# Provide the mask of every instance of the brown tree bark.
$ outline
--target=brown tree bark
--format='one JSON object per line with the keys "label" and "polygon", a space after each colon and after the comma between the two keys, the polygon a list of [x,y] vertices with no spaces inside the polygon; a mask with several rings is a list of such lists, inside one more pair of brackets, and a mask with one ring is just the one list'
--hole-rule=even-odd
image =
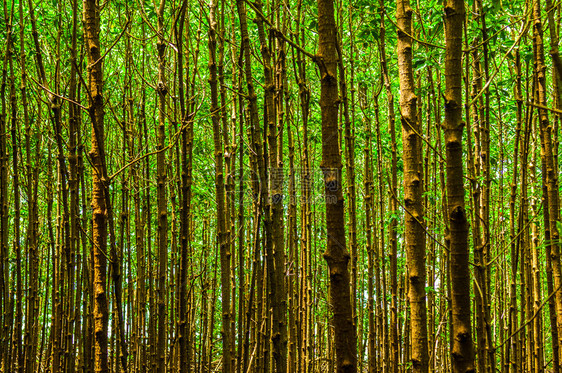
{"label": "brown tree bark", "polygon": [[[35,367],[37,343],[38,322],[36,316],[39,303],[38,300],[38,227],[39,223],[37,210],[38,184],[39,179],[37,163],[32,166],[31,155],[31,147],[32,129],[30,125],[27,88],[27,80],[26,57],[24,38],[24,28],[22,27],[20,33],[20,40],[21,44],[20,53],[21,79],[20,93],[23,109],[23,121],[25,129],[26,179],[26,184],[28,192],[28,208],[27,241],[26,249],[28,277],[27,278],[27,286],[28,292],[25,313],[26,322],[24,332],[24,351],[22,352],[24,359],[23,372],[27,373],[31,373],[35,371]],[[23,5],[20,9],[20,23],[23,24]]]}
{"label": "brown tree bark", "polygon": [[[69,350],[71,355],[75,355],[76,351],[80,355],[78,347],[81,341],[80,325],[81,321],[80,314],[80,305],[82,281],[80,280],[80,257],[79,253],[80,237],[79,183],[80,179],[78,164],[79,145],[81,129],[81,115],[80,108],[74,102],[79,101],[80,97],[78,85],[78,61],[77,52],[79,16],[78,0],[72,0],[72,35],[70,57],[70,81],[69,98],[72,102],[69,106],[68,126],[69,130],[69,153],[68,157],[69,171],[69,177],[68,181],[70,203],[69,208],[70,220],[68,270],[68,283],[71,290],[68,297],[68,316],[69,331],[67,335],[67,344],[72,346]],[[76,360],[71,356],[67,361],[66,371],[75,371]],[[76,287],[76,299],[72,299]],[[74,342],[72,336],[76,336]],[[75,275],[78,269],[78,276]]]}
{"label": "brown tree bark", "polygon": [[[390,355],[389,364],[391,373],[398,373],[400,366],[399,356],[401,347],[401,342],[399,336],[398,287],[398,238],[397,234],[398,226],[398,169],[397,144],[396,140],[394,98],[391,85],[386,52],[386,27],[384,21],[384,2],[379,0],[379,12],[381,19],[379,31],[380,39],[379,47],[381,58],[381,62],[382,78],[387,98],[388,116],[388,132],[390,133],[391,149],[391,166],[389,209],[391,215],[388,232],[390,249],[389,257],[390,265],[390,291],[391,295],[390,314]],[[380,139],[380,126],[377,121],[377,135]]]}
{"label": "brown tree bark", "polygon": [[[21,120],[18,116],[18,108],[16,94],[16,85],[13,60],[14,46],[12,41],[12,45],[8,46],[9,50],[10,89],[10,129],[12,141],[12,158],[13,180],[12,186],[13,192],[14,218],[13,225],[13,251],[15,254],[16,267],[15,292],[16,303],[12,338],[12,351],[13,357],[11,370],[15,372],[20,372],[23,368],[23,354],[21,341],[23,325],[23,310],[22,259],[20,240],[21,232],[20,226],[21,222],[21,213],[20,209],[21,205],[19,173],[18,137],[18,124]],[[12,8],[11,20],[13,20],[15,15]]]}
{"label": "brown tree bark", "polygon": [[224,367],[223,372],[228,373],[233,371],[232,358],[234,336],[231,327],[232,311],[231,313],[230,275],[231,271],[230,267],[231,255],[227,229],[225,198],[224,163],[224,150],[220,125],[220,114],[217,73],[216,48],[217,18],[216,20],[217,0],[211,0],[210,4],[209,31],[209,64],[208,64],[210,76],[209,81],[211,92],[211,117],[213,126],[213,130],[215,169],[215,194],[217,206],[217,232],[220,251],[221,291],[222,309],[222,322],[221,329],[223,350],[222,355]]}
{"label": "brown tree bark", "polygon": [[[377,368],[376,363],[375,318],[374,283],[373,285],[374,278],[375,264],[374,260],[376,245],[373,245],[373,236],[377,235],[372,221],[375,209],[373,166],[372,155],[372,144],[373,140],[371,124],[369,117],[366,112],[368,108],[368,101],[367,97],[368,91],[366,87],[362,86],[359,91],[359,99],[361,110],[363,111],[366,137],[366,141],[364,149],[365,157],[364,156],[365,169],[364,173],[365,177],[364,185],[365,193],[365,226],[366,240],[367,262],[367,309],[368,317],[367,352],[367,369],[369,373],[375,373]],[[377,127],[377,150],[379,150],[380,140],[379,121],[378,94],[375,94],[374,101],[375,120]]]}
{"label": "brown tree bark", "polygon": [[474,355],[472,339],[470,297],[470,275],[468,245],[468,224],[464,197],[465,191],[463,183],[464,179],[462,145],[464,125],[462,117],[462,37],[465,15],[464,0],[447,0],[445,4],[445,41],[446,45],[445,68],[445,120],[443,125],[446,153],[447,177],[446,185],[448,202],[447,210],[449,234],[450,254],[450,266],[449,271],[451,286],[452,328],[451,339],[452,372],[457,373],[474,372]]}
{"label": "brown tree bark", "polygon": [[[559,4],[555,6],[552,2],[552,0],[545,0],[549,31],[550,33],[550,51],[549,51],[553,64],[554,79],[558,79],[559,85],[562,78],[562,59],[559,52],[559,35],[560,25],[556,26],[556,21],[555,17],[556,13],[556,7],[560,8]],[[562,87],[559,87],[558,95],[560,95]],[[558,14],[560,11],[558,8]],[[562,105],[560,102],[559,105]]]}
{"label": "brown tree bark", "polygon": [[[191,251],[190,237],[191,233],[191,212],[192,160],[193,126],[189,85],[189,78],[184,79],[184,68],[189,66],[187,60],[184,67],[184,33],[185,17],[188,5],[185,1],[180,10],[179,23],[179,28],[176,32],[176,40],[178,47],[177,60],[177,70],[181,120],[181,155],[180,188],[181,194],[180,221],[180,257],[178,293],[179,301],[178,331],[179,347],[179,372],[184,373],[190,371],[191,363],[191,349],[190,342],[192,338],[189,333],[189,313],[192,297],[188,292],[189,270]],[[189,77],[189,70],[185,76]]]}
{"label": "brown tree bark", "polygon": [[[7,139],[9,132],[7,120],[8,116],[7,112],[8,106],[6,99],[9,65],[11,64],[13,52],[13,40],[14,36],[13,17],[15,6],[5,3],[4,8],[4,19],[6,36],[5,43],[6,47],[4,51],[2,69],[0,92],[1,113],[0,116],[0,144],[0,267],[1,271],[0,286],[0,290],[2,298],[0,301],[0,349],[0,370],[5,371],[11,370],[12,348],[11,334],[13,333],[12,325],[13,317],[13,294],[11,291],[11,283],[17,282],[10,279],[10,275],[9,224],[9,199],[8,195],[9,187],[8,171],[9,167],[9,159]],[[12,112],[10,116],[14,116]]]}
{"label": "brown tree bark", "polygon": [[106,197],[107,193],[107,175],[105,159],[104,136],[104,114],[102,89],[103,85],[103,75],[99,35],[100,31],[100,9],[96,0],[84,0],[83,6],[84,32],[85,48],[87,53],[88,63],[87,70],[89,105],[88,111],[92,126],[91,149],[89,153],[93,168],[92,173],[93,185],[91,206],[93,211],[93,229],[92,233],[93,247],[93,289],[94,341],[95,354],[94,359],[94,372],[99,373],[105,373],[109,371],[108,364],[108,310],[106,288],[107,258],[107,227],[108,213]]}
{"label": "brown tree bark", "polygon": [[[344,52],[340,46],[337,48],[339,56],[338,60],[339,84],[341,92],[341,99],[343,106],[344,138],[344,148],[346,180],[347,216],[349,221],[348,226],[351,266],[351,282],[352,310],[353,322],[357,331],[358,324],[357,295],[358,256],[357,249],[358,245],[357,234],[357,212],[356,189],[355,152],[355,132],[351,113],[354,109],[353,95],[354,91],[353,83],[354,75],[353,41],[350,46],[351,52],[349,77],[351,88],[351,101],[348,95],[346,69],[344,62]],[[361,345],[361,335],[358,334],[358,345]],[[343,30],[343,22],[339,25]],[[344,34],[342,29],[339,34]]]}
{"label": "brown tree bark", "polygon": [[[9,256],[8,245],[8,217],[8,158],[6,136],[2,135],[0,138],[0,266],[1,270],[0,289],[2,296],[0,303],[0,346],[3,350],[0,354],[0,369],[4,370],[9,369],[7,362],[10,346],[10,342],[7,328],[8,326],[7,318],[9,306],[9,294],[10,290],[9,283],[9,267],[8,260]],[[4,60],[2,75],[2,80],[0,90],[0,99],[2,107],[0,117],[0,133],[4,134],[7,133],[6,119],[7,115],[6,92],[7,64]],[[9,45],[11,34],[10,30],[7,34],[6,44]]]}
{"label": "brown tree bark", "polygon": [[324,257],[329,267],[330,289],[330,303],[333,314],[334,337],[336,356],[336,369],[338,373],[351,373],[357,371],[357,363],[356,330],[352,316],[350,285],[350,277],[348,267],[350,257],[346,245],[344,213],[344,203],[341,173],[342,167],[338,134],[338,114],[339,104],[337,66],[337,32],[334,14],[334,0],[318,0],[318,21],[319,43],[316,61],[320,71],[321,85],[320,103],[322,120],[322,159],[321,168],[324,175],[326,207],[327,245]]}
{"label": "brown tree bark", "polygon": [[554,284],[555,304],[558,338],[558,346],[562,346],[562,273],[560,265],[560,253],[558,225],[560,220],[559,186],[557,168],[555,161],[554,138],[553,128],[549,120],[548,111],[544,109],[547,105],[546,68],[544,54],[543,34],[541,16],[541,2],[537,0],[534,4],[533,11],[533,34],[534,68],[536,87],[535,101],[544,108],[538,108],[539,133],[541,144],[541,154],[543,181],[543,193],[545,224],[545,238],[548,238],[547,245],[547,261],[550,259]]}
{"label": "brown tree bark", "polygon": [[[275,368],[277,372],[282,373],[287,370],[287,324],[286,320],[287,306],[287,295],[285,289],[285,260],[283,218],[283,185],[284,177],[283,173],[282,150],[282,127],[278,127],[275,101],[276,97],[273,67],[272,62],[272,52],[268,46],[274,41],[266,36],[262,18],[258,17],[256,21],[263,59],[265,84],[264,101],[265,116],[264,121],[264,127],[267,131],[268,157],[268,195],[265,204],[264,217],[266,221],[266,250],[269,290],[269,295],[272,311],[272,327],[273,357],[275,361]],[[263,14],[263,6],[260,0],[255,4],[257,12]]]}
{"label": "brown tree bark", "polygon": [[166,120],[167,106],[166,97],[168,93],[166,70],[166,45],[164,23],[165,0],[161,0],[156,10],[158,39],[157,43],[158,61],[158,81],[157,85],[158,103],[157,148],[156,178],[157,182],[157,256],[158,260],[157,269],[156,297],[157,307],[157,328],[156,363],[158,372],[165,373],[167,362],[167,326],[166,322],[167,314],[167,301],[166,278],[168,270],[168,236],[167,181],[167,167],[165,147],[166,135]]}
{"label": "brown tree bark", "polygon": [[421,124],[418,119],[417,97],[415,93],[415,86],[412,62],[412,11],[409,0],[398,0],[396,11],[398,30],[398,63],[400,82],[400,100],[403,146],[404,180],[405,236],[408,267],[408,299],[410,308],[411,326],[411,340],[412,346],[411,355],[407,358],[411,361],[414,372],[428,372],[428,351],[427,328],[425,248],[424,210],[422,197],[424,188],[423,184]]}

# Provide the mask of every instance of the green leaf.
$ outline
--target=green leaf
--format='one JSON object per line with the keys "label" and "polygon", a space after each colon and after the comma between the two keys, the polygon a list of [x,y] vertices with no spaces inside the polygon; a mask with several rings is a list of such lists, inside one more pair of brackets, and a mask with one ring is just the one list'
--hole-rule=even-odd
{"label": "green leaf", "polygon": [[430,294],[428,293],[437,293],[435,289],[433,289],[435,288],[431,286],[427,286],[425,287],[426,293]]}

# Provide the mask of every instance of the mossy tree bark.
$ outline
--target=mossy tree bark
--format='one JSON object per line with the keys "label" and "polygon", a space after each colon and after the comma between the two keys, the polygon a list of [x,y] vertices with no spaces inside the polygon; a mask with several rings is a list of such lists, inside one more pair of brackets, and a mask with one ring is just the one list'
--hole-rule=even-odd
{"label": "mossy tree bark", "polygon": [[86,53],[88,58],[87,72],[88,76],[89,115],[92,125],[91,149],[89,154],[92,164],[92,182],[93,186],[91,206],[93,211],[93,228],[92,232],[93,256],[93,288],[94,344],[94,372],[99,373],[109,372],[108,363],[108,310],[106,289],[107,261],[107,235],[108,213],[106,197],[107,193],[107,177],[104,144],[104,115],[102,90],[103,82],[103,77],[99,35],[100,31],[100,9],[97,0],[84,0],[84,36]]}

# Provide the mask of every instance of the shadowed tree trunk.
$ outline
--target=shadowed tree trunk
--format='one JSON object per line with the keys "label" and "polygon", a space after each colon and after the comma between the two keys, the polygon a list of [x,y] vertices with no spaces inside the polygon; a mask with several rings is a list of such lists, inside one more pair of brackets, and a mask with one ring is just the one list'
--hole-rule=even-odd
{"label": "shadowed tree trunk", "polygon": [[464,0],[447,0],[445,4],[445,41],[446,45],[445,68],[445,120],[443,125],[446,154],[446,161],[447,177],[446,184],[448,203],[447,209],[450,251],[450,267],[449,272],[451,287],[452,326],[451,341],[452,371],[456,373],[466,373],[475,371],[471,323],[470,274],[468,244],[468,224],[464,196],[465,192],[463,184],[464,180],[462,142],[464,123],[462,117],[462,38],[465,15]]}
{"label": "shadowed tree trunk", "polygon": [[167,359],[167,296],[166,283],[168,268],[168,230],[167,169],[165,145],[166,137],[166,129],[167,107],[166,96],[168,92],[166,68],[166,50],[167,42],[164,34],[165,0],[161,0],[156,10],[157,18],[157,29],[158,39],[157,43],[158,61],[158,81],[157,85],[158,105],[157,145],[156,166],[157,196],[157,255],[158,259],[156,289],[157,301],[157,328],[156,361],[158,372],[162,373],[166,371]]}
{"label": "shadowed tree trunk", "polygon": [[344,204],[341,173],[342,169],[341,157],[338,136],[338,113],[339,105],[337,67],[337,31],[334,16],[334,0],[318,0],[318,21],[319,43],[316,61],[320,71],[321,87],[320,105],[322,117],[322,157],[321,168],[324,174],[327,234],[327,245],[324,257],[329,267],[330,289],[330,304],[332,308],[336,357],[336,372],[341,373],[352,373],[357,371],[357,360],[356,331],[352,316],[350,285],[350,277],[348,267],[350,256],[347,250],[344,224]]}
{"label": "shadowed tree trunk", "polygon": [[217,0],[210,1],[209,55],[209,66],[210,77],[209,81],[211,90],[211,115],[213,127],[214,152],[215,164],[215,194],[217,206],[217,230],[220,253],[221,288],[222,310],[222,340],[224,372],[229,373],[233,371],[232,362],[233,340],[234,342],[231,326],[231,317],[232,319],[230,292],[230,263],[231,259],[230,244],[227,231],[225,196],[224,167],[224,150],[220,127],[220,112],[218,92],[216,49],[217,39],[216,41],[217,23],[216,14],[217,4]]}

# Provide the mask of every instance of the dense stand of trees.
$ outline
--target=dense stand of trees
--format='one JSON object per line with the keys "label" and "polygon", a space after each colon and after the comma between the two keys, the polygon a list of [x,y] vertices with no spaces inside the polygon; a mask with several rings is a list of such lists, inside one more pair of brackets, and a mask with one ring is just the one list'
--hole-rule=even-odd
{"label": "dense stand of trees", "polygon": [[562,288],[559,142],[562,114],[561,3],[548,0],[502,2],[478,0],[415,1],[273,0],[162,0],[154,2],[79,0],[2,2],[0,59],[0,372],[386,372],[561,372],[562,355]]}

